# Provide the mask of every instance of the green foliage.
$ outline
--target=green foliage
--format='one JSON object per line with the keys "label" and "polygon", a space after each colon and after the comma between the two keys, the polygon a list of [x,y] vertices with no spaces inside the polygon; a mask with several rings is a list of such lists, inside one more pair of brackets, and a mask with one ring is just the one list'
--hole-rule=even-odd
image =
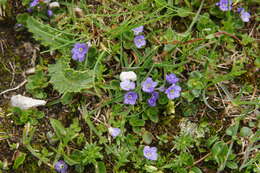
{"label": "green foliage", "polygon": [[[235,1],[232,10],[223,12],[211,1],[201,0],[109,1],[105,1],[101,4],[88,4],[84,1],[66,1],[60,0],[60,8],[53,8],[53,16],[46,16],[47,4],[41,2],[34,8],[32,13],[23,13],[16,16],[17,22],[25,26],[39,45],[36,62],[38,71],[27,78],[26,91],[36,97],[48,100],[47,107],[41,108],[48,116],[34,109],[28,110],[12,109],[12,117],[17,126],[13,135],[13,126],[9,127],[10,117],[5,112],[5,101],[0,112],[0,138],[4,148],[9,147],[10,152],[15,152],[12,160],[5,159],[0,162],[0,169],[5,171],[12,168],[17,172],[51,172],[43,170],[46,166],[52,169],[57,160],[63,160],[70,166],[69,171],[81,173],[94,171],[98,173],[115,172],[121,173],[132,172],[143,172],[160,173],[167,172],[186,173],[219,172],[243,172],[247,173],[260,172],[258,167],[260,158],[259,149],[259,113],[258,70],[260,62],[258,54],[257,33],[257,19],[256,1]],[[141,91],[141,83],[148,77],[152,77],[157,83],[156,92],[160,86],[167,88],[171,85],[165,80],[165,74],[174,73],[181,79],[177,85],[182,86],[181,97],[171,100],[161,91],[155,107],[150,107],[146,101],[152,94]],[[119,73],[123,71],[133,71],[137,74],[136,87],[133,91],[138,92],[138,100],[136,105],[123,105],[124,90],[120,89]],[[1,68],[14,76],[14,84],[18,74],[30,65],[19,57],[13,59],[1,59]],[[92,45],[82,63],[71,59],[71,50],[74,43],[86,43],[89,40]],[[139,49],[132,40],[136,37],[131,29],[144,25],[144,31],[138,35],[144,35],[147,45]],[[155,162],[144,157],[143,150],[144,146],[157,147],[159,157]],[[252,17],[248,23],[242,22],[240,16],[236,11],[241,6],[251,13]],[[108,131],[109,126],[121,128],[121,134],[113,138]],[[20,130],[25,123],[21,146],[17,141]],[[24,7],[29,7],[30,0],[22,0]],[[14,85],[12,80],[0,83]],[[14,52],[20,52],[22,46],[18,46]],[[43,118],[50,121],[44,121],[44,126],[40,126]],[[23,41],[25,28],[21,27]],[[11,71],[9,66],[15,67],[15,72]],[[26,161],[33,160],[29,165]]]}
{"label": "green foliage", "polygon": [[177,136],[173,142],[174,144],[174,148],[175,148],[179,151],[188,151],[189,148],[193,147],[194,139],[192,136],[187,134],[187,135],[185,134],[184,135],[178,136]]}
{"label": "green foliage", "polygon": [[69,59],[65,58],[61,59],[59,59],[56,64],[49,65],[48,69],[50,77],[50,83],[52,83],[55,90],[56,89],[57,90],[62,94],[74,92],[79,92],[83,90],[84,89],[88,89],[93,87],[94,80],[93,79],[92,74],[93,76],[93,71],[89,70],[81,71],[77,71],[71,68],[69,63]]}
{"label": "green foliage", "polygon": [[26,90],[30,93],[35,97],[41,99],[46,98],[47,96],[47,94],[42,90],[48,86],[48,80],[46,76],[43,71],[37,71],[35,74],[28,77],[28,81],[26,85]]}
{"label": "green foliage", "polygon": [[79,127],[78,120],[74,119],[73,123],[67,128],[65,128],[59,120],[54,119],[50,119],[50,122],[54,130],[56,135],[57,135],[57,138],[61,141],[64,146],[69,145],[67,144],[79,135],[78,132],[80,132],[81,128]]}
{"label": "green foliage", "polygon": [[71,156],[81,163],[81,165],[94,164],[96,163],[98,159],[102,159],[103,157],[103,155],[99,152],[103,149],[95,144],[86,144],[84,148],[84,149],[79,152],[76,152]]}
{"label": "green foliage", "polygon": [[22,125],[27,123],[29,122],[34,125],[36,125],[40,119],[42,119],[45,115],[44,113],[35,109],[23,110],[21,110],[21,109],[17,107],[13,107],[11,111],[12,111],[13,119],[14,119],[16,124],[18,125]]}
{"label": "green foliage", "polygon": [[145,131],[142,136],[143,137],[143,141],[148,145],[152,143],[153,135],[149,132]]}
{"label": "green foliage", "polygon": [[63,52],[67,52],[65,51],[64,50],[64,45],[69,45],[73,43],[69,38],[70,38],[68,34],[64,32],[52,27],[42,23],[33,17],[28,17],[26,21],[27,28],[28,28],[31,33],[33,33],[33,37],[37,40],[41,42],[44,46],[47,46],[54,50],[57,49],[58,49]]}
{"label": "green foliage", "polygon": [[205,88],[207,83],[204,77],[203,78],[203,74],[198,71],[194,71],[190,73],[190,77],[187,83],[188,89],[190,91],[183,92],[182,95],[185,98],[190,102],[194,100],[194,98],[196,98],[200,97],[202,93],[202,89],[204,89]]}
{"label": "green foliage", "polygon": [[26,153],[20,152],[19,151],[18,155],[15,160],[13,165],[13,169],[17,169],[20,165],[22,165],[26,157]]}

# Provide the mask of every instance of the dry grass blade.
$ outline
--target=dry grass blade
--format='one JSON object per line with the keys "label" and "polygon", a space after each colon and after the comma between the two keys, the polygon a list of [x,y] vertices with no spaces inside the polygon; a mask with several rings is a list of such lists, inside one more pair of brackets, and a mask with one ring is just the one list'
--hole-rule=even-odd
{"label": "dry grass blade", "polygon": [[2,54],[4,54],[4,50],[8,47],[7,40],[4,38],[0,37],[0,50]]}
{"label": "dry grass blade", "polygon": [[1,5],[0,3],[0,17],[2,17],[6,16],[5,9],[6,9],[5,5]]}

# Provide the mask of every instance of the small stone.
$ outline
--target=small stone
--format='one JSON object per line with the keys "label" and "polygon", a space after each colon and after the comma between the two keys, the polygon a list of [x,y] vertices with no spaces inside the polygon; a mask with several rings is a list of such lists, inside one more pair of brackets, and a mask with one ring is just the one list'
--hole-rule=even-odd
{"label": "small stone", "polygon": [[14,107],[19,107],[20,109],[24,109],[24,110],[34,107],[42,106],[46,104],[47,102],[43,100],[34,99],[32,98],[23,96],[19,94],[19,95],[12,96],[11,99],[11,105]]}
{"label": "small stone", "polygon": [[35,72],[35,67],[33,67],[28,69],[27,69],[25,73],[28,74],[34,74]]}

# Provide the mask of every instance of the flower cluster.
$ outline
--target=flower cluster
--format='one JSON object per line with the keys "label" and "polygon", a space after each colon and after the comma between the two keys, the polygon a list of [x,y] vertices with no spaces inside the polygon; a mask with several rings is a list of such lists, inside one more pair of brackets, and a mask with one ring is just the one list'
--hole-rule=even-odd
{"label": "flower cluster", "polygon": [[[232,8],[232,0],[220,0],[217,4],[216,2],[216,6],[218,6],[221,11],[230,11]],[[240,17],[243,22],[249,22],[251,16],[249,12],[245,11],[244,8],[239,8],[238,7],[237,12],[240,13]]]}
{"label": "flower cluster", "polygon": [[122,90],[128,91],[124,96],[124,104],[128,104],[133,105],[136,103],[138,96],[139,95],[135,92],[134,92],[130,90],[134,90],[136,86],[135,83],[135,82],[137,78],[136,74],[132,71],[128,71],[130,72],[123,72],[120,74],[120,78],[121,82],[120,81],[120,86]]}
{"label": "flower cluster", "polygon": [[142,26],[141,26],[133,29],[131,30],[134,32],[135,38],[134,37],[134,42],[137,48],[141,48],[146,45],[146,43],[145,36],[143,35],[138,35],[143,32],[144,27]]}
{"label": "flower cluster", "polygon": [[[171,84],[171,86],[166,89],[162,86],[157,89],[161,92],[164,92],[170,100],[177,98],[180,96],[181,88],[180,86],[176,85],[179,80],[179,78],[177,78],[175,74],[171,73],[172,74],[166,75],[166,79],[167,83]],[[154,92],[156,85],[157,87],[157,82],[152,81],[152,79],[151,78],[147,78],[142,84],[142,89],[144,92],[151,93],[151,97],[149,98],[147,102],[148,102],[149,106],[153,107],[156,106],[156,102],[159,97],[159,93],[155,91]]]}
{"label": "flower cluster", "polygon": [[52,0],[32,0],[29,5],[29,8],[26,10],[31,13],[33,10],[33,8],[40,4],[42,2],[49,5],[48,6],[47,14],[49,17],[53,16],[53,11],[50,9],[55,8],[61,7],[60,6],[58,2],[49,2]]}
{"label": "flower cluster", "polygon": [[[141,84],[142,91],[151,95],[147,102],[150,107],[155,107],[160,94],[155,90],[157,90],[166,94],[169,100],[170,99],[174,99],[180,97],[181,87],[176,84],[179,80],[179,79],[175,74],[171,73],[171,74],[166,75],[166,80],[170,85],[169,87],[165,89],[164,86],[157,88],[158,82],[154,81],[151,77],[146,78]],[[133,91],[136,87],[135,83],[136,79],[137,78],[135,73],[133,72],[122,72],[120,75],[120,79],[121,81],[120,86],[122,90],[128,91],[124,96],[124,104],[128,104],[133,105],[135,104],[138,98],[138,94],[137,93]]]}

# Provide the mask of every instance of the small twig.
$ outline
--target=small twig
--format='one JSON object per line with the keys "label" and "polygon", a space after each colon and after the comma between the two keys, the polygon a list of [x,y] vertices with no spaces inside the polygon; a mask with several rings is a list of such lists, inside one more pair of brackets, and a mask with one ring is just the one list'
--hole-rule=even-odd
{"label": "small twig", "polygon": [[239,44],[241,44],[241,40],[237,37],[236,36],[231,34],[224,31],[221,31],[216,33],[213,35],[218,36],[223,35],[223,34],[231,37],[236,40]]}
{"label": "small twig", "polygon": [[17,86],[18,87],[8,89],[0,93],[0,96],[8,92],[19,89],[21,87],[28,81],[26,80],[24,80],[24,81]]}
{"label": "small twig", "polygon": [[208,157],[211,153],[209,153],[207,154],[198,160],[193,163],[193,166],[197,165],[199,163]]}

